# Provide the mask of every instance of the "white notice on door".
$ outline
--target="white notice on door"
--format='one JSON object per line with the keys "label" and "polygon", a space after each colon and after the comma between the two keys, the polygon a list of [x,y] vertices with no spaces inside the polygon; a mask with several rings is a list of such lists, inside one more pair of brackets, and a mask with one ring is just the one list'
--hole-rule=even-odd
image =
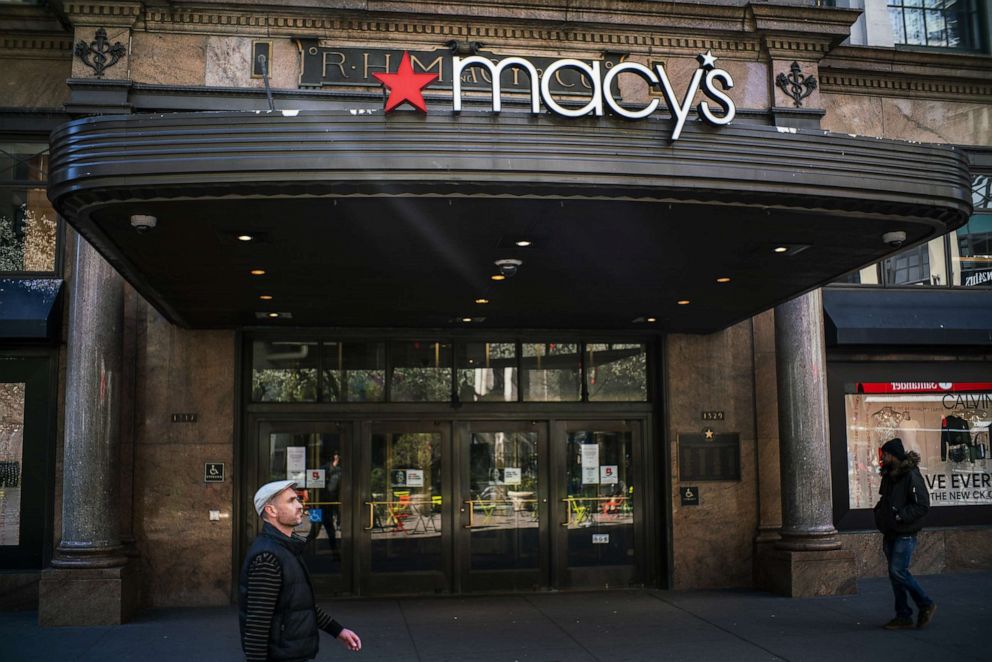
{"label": "white notice on door", "polygon": [[306,487],[311,488],[325,488],[325,469],[309,469],[307,473]]}
{"label": "white notice on door", "polygon": [[300,481],[302,487],[306,480],[306,447],[286,447],[287,459],[287,479]]}
{"label": "white notice on door", "polygon": [[602,465],[600,468],[600,484],[618,484],[618,465]]}
{"label": "white notice on door", "polygon": [[521,484],[522,478],[522,472],[520,467],[506,467],[504,470],[504,483],[507,485],[517,485]]}
{"label": "white notice on door", "polygon": [[592,544],[609,544],[609,534],[592,534]]}
{"label": "white notice on door", "polygon": [[582,484],[586,485],[599,483],[599,449],[598,444],[583,444],[581,448]]}
{"label": "white notice on door", "polygon": [[423,470],[415,469],[408,469],[406,472],[406,485],[409,487],[423,487],[424,483],[424,474]]}

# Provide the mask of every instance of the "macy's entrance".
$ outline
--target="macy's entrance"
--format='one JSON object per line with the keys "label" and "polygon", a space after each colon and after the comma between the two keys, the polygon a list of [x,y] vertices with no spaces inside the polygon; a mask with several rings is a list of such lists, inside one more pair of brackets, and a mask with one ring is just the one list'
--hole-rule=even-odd
{"label": "macy's entrance", "polygon": [[[319,591],[326,593],[393,594],[625,586],[645,583],[647,573],[644,458],[644,418],[619,420],[366,420],[306,422],[262,420],[258,424],[257,484],[293,475],[299,465],[307,473],[306,516],[297,533],[310,539],[306,554]],[[246,508],[245,543],[258,530],[253,513]]]}

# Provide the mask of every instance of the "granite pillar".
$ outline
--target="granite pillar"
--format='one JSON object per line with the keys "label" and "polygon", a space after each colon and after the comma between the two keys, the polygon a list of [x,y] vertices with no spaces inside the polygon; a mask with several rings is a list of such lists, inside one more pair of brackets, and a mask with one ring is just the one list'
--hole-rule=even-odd
{"label": "granite pillar", "polygon": [[843,550],[840,538],[832,522],[832,505],[827,400],[826,365],[821,290],[815,290],[778,306],[775,310],[775,334],[779,423],[782,520],[781,539],[764,555],[762,581],[769,590],[796,597],[852,593],[856,591],[856,566],[853,554]]}
{"label": "granite pillar", "polygon": [[123,623],[134,603],[132,592],[136,583],[121,545],[118,501],[120,490],[119,413],[122,369],[123,280],[84,239],[77,237],[72,274],[67,346],[64,460],[63,464],[61,538],[50,568],[43,573],[39,590],[39,619],[42,625],[87,625]]}

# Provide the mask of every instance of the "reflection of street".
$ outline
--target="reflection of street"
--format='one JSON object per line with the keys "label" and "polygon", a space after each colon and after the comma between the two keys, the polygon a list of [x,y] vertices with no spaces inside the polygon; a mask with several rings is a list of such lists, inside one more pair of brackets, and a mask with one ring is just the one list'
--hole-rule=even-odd
{"label": "reflection of street", "polygon": [[370,520],[368,526],[374,540],[411,536],[430,537],[441,536],[441,526],[440,501],[418,498],[404,498],[400,500],[367,502]]}
{"label": "reflection of street", "polygon": [[567,504],[568,518],[566,524],[569,529],[592,527],[627,525],[633,525],[633,507],[629,498],[622,496],[610,496],[608,497],[569,497],[563,501]]}

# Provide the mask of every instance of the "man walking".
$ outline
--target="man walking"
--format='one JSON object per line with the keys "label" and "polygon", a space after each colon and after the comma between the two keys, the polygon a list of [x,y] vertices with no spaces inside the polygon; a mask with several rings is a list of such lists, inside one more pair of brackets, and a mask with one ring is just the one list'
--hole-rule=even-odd
{"label": "man walking", "polygon": [[[923,520],[929,509],[929,497],[926,484],[918,468],[920,457],[916,452],[905,452],[901,439],[895,437],[882,446],[882,480],[879,492],[881,497],[874,509],[876,525],[883,534],[883,550],[888,563],[888,572],[895,598],[896,617],[882,627],[892,630],[916,628],[922,629],[928,625],[937,607],[909,571],[913,552],[917,543],[916,535],[922,528]],[[912,597],[918,608],[918,617],[914,626],[908,596]]]}
{"label": "man walking", "polygon": [[301,556],[307,541],[293,535],[293,529],[303,521],[303,507],[295,489],[296,481],[285,480],[264,484],[254,495],[254,506],[263,523],[262,529],[248,551],[240,574],[239,591],[239,618],[243,650],[249,662],[277,661],[301,662],[315,658],[318,652],[320,628],[333,636],[351,651],[361,650],[361,640],[353,631],[344,628],[323,611],[315,602],[310,576]]}

